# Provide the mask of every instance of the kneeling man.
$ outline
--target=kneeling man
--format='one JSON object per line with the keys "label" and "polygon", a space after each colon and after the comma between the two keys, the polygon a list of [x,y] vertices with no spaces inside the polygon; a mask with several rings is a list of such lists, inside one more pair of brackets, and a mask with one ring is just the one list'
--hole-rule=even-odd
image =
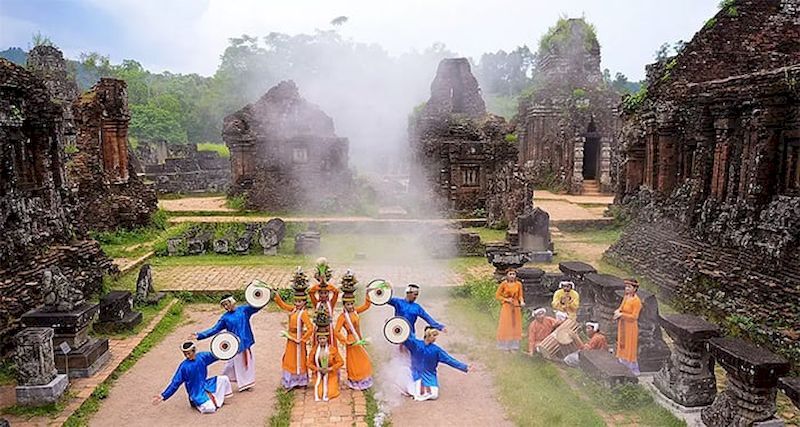
{"label": "kneeling man", "polygon": [[579,367],[579,352],[582,350],[608,350],[608,345],[606,337],[601,333],[599,331],[599,324],[595,322],[587,322],[585,327],[586,333],[589,338],[588,343],[583,343],[576,333],[571,331],[571,336],[578,346],[578,350],[567,355],[564,359],[564,363],[572,367]]}
{"label": "kneeling man", "polygon": [[188,395],[190,404],[204,414],[213,413],[222,406],[226,397],[232,395],[232,388],[228,376],[222,375],[207,379],[207,366],[218,360],[211,352],[203,352],[197,353],[195,342],[187,341],[180,346],[185,358],[179,366],[171,382],[161,395],[154,396],[153,401],[154,406],[170,398],[183,383]]}
{"label": "kneeling man", "polygon": [[466,373],[469,371],[469,366],[457,360],[435,344],[439,331],[435,327],[427,326],[424,333],[424,341],[419,340],[412,335],[402,344],[410,351],[412,366],[412,382],[408,387],[408,392],[416,401],[435,400],[439,395],[439,388],[437,372],[437,366],[441,362]]}

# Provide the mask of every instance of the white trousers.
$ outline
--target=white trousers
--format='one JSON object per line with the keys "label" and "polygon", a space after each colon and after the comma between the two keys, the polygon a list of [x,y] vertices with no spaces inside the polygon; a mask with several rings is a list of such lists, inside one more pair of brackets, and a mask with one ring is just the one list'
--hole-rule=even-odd
{"label": "white trousers", "polygon": [[575,352],[569,354],[563,359],[564,363],[571,367],[579,367],[579,351],[575,351]]}
{"label": "white trousers", "polygon": [[232,394],[232,387],[229,378],[224,375],[216,376],[216,390],[211,394],[210,399],[197,407],[198,411],[204,414],[213,413],[219,408],[223,406],[226,397]]}
{"label": "white trousers", "polygon": [[415,401],[436,400],[439,396],[439,387],[433,386],[428,387],[429,390],[423,390],[421,379],[420,380],[412,381],[409,385],[408,389],[408,393],[413,397]]}
{"label": "white trousers", "polygon": [[243,391],[253,386],[255,382],[255,362],[251,348],[239,353],[233,358],[227,361],[223,373],[230,378],[232,382],[236,382],[238,387],[238,391]]}

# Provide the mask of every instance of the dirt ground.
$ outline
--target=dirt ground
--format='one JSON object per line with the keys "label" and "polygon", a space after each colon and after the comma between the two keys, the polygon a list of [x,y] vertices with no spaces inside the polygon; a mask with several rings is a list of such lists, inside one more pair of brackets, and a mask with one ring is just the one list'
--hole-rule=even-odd
{"label": "dirt ground", "polygon": [[[256,340],[254,354],[257,364],[256,386],[250,391],[240,393],[234,392],[217,414],[203,415],[189,405],[185,390],[182,386],[172,398],[156,406],[151,404],[152,397],[160,393],[166,388],[182,358],[179,346],[191,333],[212,326],[221,313],[216,306],[188,306],[184,312],[190,322],[182,325],[149,352],[118,380],[103,403],[100,410],[90,421],[91,426],[194,426],[215,423],[244,426],[263,425],[273,411],[275,390],[280,380],[280,359],[283,352],[284,342],[277,333],[285,327],[285,314],[263,311],[251,318]],[[225,362],[217,362],[210,367],[209,375],[221,374]],[[207,351],[210,340],[203,340],[199,346],[199,351]]]}
{"label": "dirt ground", "polygon": [[[418,402],[406,397],[400,397],[399,393],[384,384],[377,384],[375,390],[377,396],[383,398],[383,406],[389,414],[393,426],[418,426],[425,425],[448,426],[512,426],[496,396],[491,375],[483,365],[473,363],[465,354],[459,353],[458,349],[468,346],[471,340],[469,332],[450,322],[445,310],[446,296],[426,296],[422,294],[419,301],[435,319],[446,324],[449,332],[440,334],[437,344],[458,360],[471,366],[469,374],[462,372],[443,364],[439,365],[438,374],[440,386],[440,396],[438,400]],[[382,320],[393,316],[393,310],[388,307],[372,307],[368,320],[373,324],[383,324]],[[382,377],[381,366],[378,366],[376,379],[380,382],[387,381]],[[417,325],[418,337],[425,324],[421,319]],[[373,333],[374,339],[384,339]]]}
{"label": "dirt ground", "polygon": [[219,197],[190,197],[178,199],[163,199],[159,201],[159,207],[165,210],[174,212],[183,211],[206,211],[229,212],[235,211],[226,206],[226,198],[221,196]]}

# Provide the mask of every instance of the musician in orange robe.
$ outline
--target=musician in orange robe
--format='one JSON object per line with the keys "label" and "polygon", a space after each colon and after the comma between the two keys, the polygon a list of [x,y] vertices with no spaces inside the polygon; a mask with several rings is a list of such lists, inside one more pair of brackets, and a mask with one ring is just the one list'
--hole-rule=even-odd
{"label": "musician in orange robe", "polygon": [[523,294],[522,285],[517,279],[515,270],[511,269],[507,273],[505,280],[498,286],[495,297],[501,304],[499,320],[496,339],[497,339],[497,348],[502,350],[511,351],[519,350],[520,341],[522,336],[523,322],[521,307],[525,305]]}
{"label": "musician in orange robe", "polygon": [[571,367],[579,367],[579,354],[581,350],[604,350],[608,351],[608,343],[606,338],[603,334],[599,332],[599,324],[595,322],[588,322],[587,321],[585,331],[590,340],[585,344],[576,333],[570,330],[571,336],[577,345],[578,350],[567,355],[564,359],[564,363]]}
{"label": "musician in orange robe", "polygon": [[365,390],[371,387],[373,383],[371,362],[365,347],[364,337],[361,331],[359,314],[367,310],[371,304],[368,293],[363,305],[355,308],[355,294],[357,281],[354,275],[348,270],[342,278],[342,283],[341,287],[344,310],[338,317],[334,331],[338,342],[344,343],[346,347],[345,355],[348,387],[355,390]]}
{"label": "musician in orange robe", "polygon": [[528,349],[527,354],[531,356],[537,349],[538,344],[552,332],[559,323],[556,318],[546,316],[546,308],[538,308],[533,312],[534,316],[534,320],[530,324],[528,328]]}
{"label": "musician in orange robe", "polygon": [[317,311],[314,319],[315,327],[315,338],[314,345],[308,356],[307,364],[313,375],[311,379],[311,384],[314,389],[314,393],[315,401],[327,401],[335,398],[339,396],[339,381],[340,369],[344,364],[342,359],[336,346],[330,345],[329,336],[331,334],[330,327],[331,320],[327,313],[324,311]]}
{"label": "musician in orange robe", "polygon": [[619,308],[614,312],[613,319],[618,322],[618,330],[616,354],[620,362],[628,367],[636,375],[640,374],[638,362],[638,319],[642,306],[641,301],[637,294],[639,283],[634,279],[625,279],[625,294]]}
{"label": "musician in orange robe", "polygon": [[312,337],[314,328],[306,309],[307,297],[307,280],[303,272],[298,268],[293,278],[294,305],[286,303],[281,297],[279,293],[275,292],[274,302],[282,309],[290,313],[288,321],[288,331],[284,333],[287,339],[282,361],[282,385],[286,390],[298,387],[304,387],[308,385],[308,375],[306,345]]}

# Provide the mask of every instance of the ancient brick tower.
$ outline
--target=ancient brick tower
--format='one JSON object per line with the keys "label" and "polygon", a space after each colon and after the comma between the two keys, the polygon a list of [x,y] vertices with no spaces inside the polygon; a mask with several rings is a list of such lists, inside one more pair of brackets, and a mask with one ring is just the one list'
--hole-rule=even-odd
{"label": "ancient brick tower", "polygon": [[616,179],[614,172],[617,121],[614,107],[619,101],[619,95],[607,88],[600,70],[600,47],[592,27],[581,19],[561,19],[542,39],[537,57],[537,64],[530,95],[523,97],[520,101],[518,131],[520,142],[520,162],[531,175],[537,185],[556,185],[575,195],[597,189],[604,193],[613,193]]}
{"label": "ancient brick tower", "polygon": [[437,206],[440,210],[460,214],[476,213],[482,211],[494,221],[513,221],[522,209],[515,209],[513,201],[509,200],[517,154],[516,142],[505,137],[513,131],[502,118],[487,113],[477,81],[471,72],[467,58],[452,58],[441,60],[431,87],[431,98],[410,118],[409,135],[415,170],[412,170],[412,188],[424,195],[425,206]]}
{"label": "ancient brick tower", "polygon": [[272,88],[257,101],[226,117],[223,128],[223,139],[231,151],[232,193],[246,195],[248,208],[267,210],[305,209],[320,210],[345,210],[352,201],[352,174],[348,167],[348,140],[335,135],[333,120],[318,107],[302,98],[294,81],[285,81]]}
{"label": "ancient brick tower", "polygon": [[685,305],[714,317],[744,316],[768,336],[774,350],[800,349],[800,199],[800,42],[800,0],[739,0],[729,3],[699,31],[678,55],[648,67],[646,92],[625,100],[621,137],[623,152],[622,172],[615,203],[636,219],[606,254],[635,268]]}

